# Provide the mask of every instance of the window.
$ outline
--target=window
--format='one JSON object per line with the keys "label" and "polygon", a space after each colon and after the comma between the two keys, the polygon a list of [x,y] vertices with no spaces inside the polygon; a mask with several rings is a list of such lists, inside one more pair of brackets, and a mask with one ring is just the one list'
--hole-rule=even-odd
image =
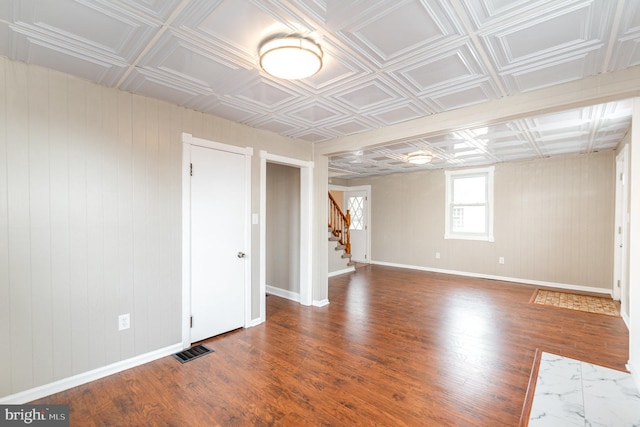
{"label": "window", "polygon": [[445,239],[464,239],[494,241],[493,232],[493,184],[494,166],[486,168],[482,168],[453,171],[445,171],[446,185],[446,223]]}
{"label": "window", "polygon": [[364,230],[364,219],[363,214],[364,196],[353,196],[348,198],[347,205],[347,211],[348,209],[351,216],[350,230]]}

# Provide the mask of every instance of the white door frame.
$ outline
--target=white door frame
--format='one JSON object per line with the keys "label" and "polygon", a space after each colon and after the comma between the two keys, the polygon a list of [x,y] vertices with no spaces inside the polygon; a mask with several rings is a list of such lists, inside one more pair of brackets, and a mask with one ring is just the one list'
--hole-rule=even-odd
{"label": "white door frame", "polygon": [[188,133],[182,133],[182,142],[183,146],[182,155],[182,344],[183,348],[188,348],[191,344],[190,324],[191,288],[191,205],[190,171],[191,157],[191,146],[197,146],[244,155],[246,179],[245,190],[245,244],[247,261],[245,263],[245,323],[244,327],[248,327],[250,323],[251,309],[251,237],[251,158],[253,154],[253,149],[249,147],[239,147],[194,137]]}
{"label": "white door frame", "polygon": [[296,159],[268,153],[262,149],[259,153],[260,157],[260,264],[259,272],[260,292],[260,323],[266,321],[266,184],[267,162],[275,163],[293,167],[300,169],[300,257],[299,263],[300,281],[300,304],[310,306],[313,298],[312,285],[312,245],[313,227],[312,223],[313,203],[313,174],[314,162]]}
{"label": "white door frame", "polygon": [[616,183],[615,206],[614,255],[614,276],[612,294],[614,299],[620,300],[624,318],[629,313],[624,313],[624,309],[628,296],[626,289],[628,289],[627,265],[629,229],[628,202],[629,163],[628,156],[629,148],[626,144],[616,156]]}
{"label": "white door frame", "polygon": [[[352,191],[366,191],[367,202],[366,229],[367,246],[366,248],[367,262],[370,263],[372,262],[371,255],[371,191],[371,185],[351,186],[353,187],[345,186],[335,185],[329,184],[329,190],[336,190],[341,191],[345,193]],[[346,200],[343,201],[343,206],[346,206]]]}

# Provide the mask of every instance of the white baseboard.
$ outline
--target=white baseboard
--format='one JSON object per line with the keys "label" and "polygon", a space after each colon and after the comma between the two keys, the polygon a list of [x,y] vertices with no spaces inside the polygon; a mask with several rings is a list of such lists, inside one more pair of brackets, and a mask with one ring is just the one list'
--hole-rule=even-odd
{"label": "white baseboard", "polygon": [[290,291],[275,287],[274,286],[266,285],[266,293],[270,294],[290,300],[296,302],[300,303],[300,294]]}
{"label": "white baseboard", "polygon": [[348,267],[348,268],[332,272],[328,273],[328,277],[330,278],[336,276],[348,273],[353,272],[355,271],[355,267],[353,266]]}
{"label": "white baseboard", "polygon": [[34,388],[0,398],[0,404],[22,404],[73,388],[128,369],[147,363],[183,350],[182,342],[170,346],[137,356],[102,367]]}
{"label": "white baseboard", "polygon": [[328,299],[324,299],[322,300],[314,300],[312,303],[313,306],[318,307],[323,307],[329,305],[329,301]]}
{"label": "white baseboard", "polygon": [[378,261],[371,261],[371,264],[410,269],[432,272],[456,275],[479,278],[483,278],[511,282],[547,287],[558,288],[568,290],[606,294],[610,296],[612,295],[611,289],[607,289],[576,285],[552,282],[525,279],[501,276],[483,274],[441,269],[432,268],[420,266],[408,265]]}

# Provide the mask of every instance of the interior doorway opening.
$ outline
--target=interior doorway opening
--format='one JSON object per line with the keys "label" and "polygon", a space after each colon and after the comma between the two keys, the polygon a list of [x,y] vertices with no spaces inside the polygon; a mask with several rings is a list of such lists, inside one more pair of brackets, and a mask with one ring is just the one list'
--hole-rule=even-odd
{"label": "interior doorway opening", "polygon": [[[267,227],[269,222],[267,206],[269,202],[267,194],[267,186],[268,180],[267,171],[270,164],[290,167],[297,171],[299,178],[299,203],[296,203],[299,210],[299,232],[296,238],[299,250],[292,252],[297,255],[297,268],[299,287],[298,293],[285,289],[280,296],[288,297],[297,301],[303,305],[311,305],[313,300],[312,285],[312,234],[313,190],[313,162],[307,161],[271,154],[265,151],[260,151],[260,213],[253,223],[260,222],[260,267],[259,318],[255,320],[254,324],[266,321],[267,267],[268,258]],[[296,263],[295,255],[293,259],[288,255],[290,263]],[[290,271],[297,271],[289,264]],[[283,169],[287,173],[291,173],[291,170]],[[269,289],[274,293],[274,287]],[[278,170],[272,166],[273,170]],[[276,288],[275,292],[279,292]]]}
{"label": "interior doorway opening", "polygon": [[266,274],[266,293],[299,302],[300,300],[300,168],[275,163],[267,162],[266,183]]}
{"label": "interior doorway opening", "polygon": [[[371,186],[367,185],[348,187],[350,186],[335,185],[329,184],[329,192],[339,205],[343,212],[349,210],[351,219],[350,229],[351,259],[358,266],[369,264],[371,261],[371,235],[372,231],[370,210],[371,202]],[[329,257],[329,275],[342,273],[341,267],[331,262],[331,257]]]}

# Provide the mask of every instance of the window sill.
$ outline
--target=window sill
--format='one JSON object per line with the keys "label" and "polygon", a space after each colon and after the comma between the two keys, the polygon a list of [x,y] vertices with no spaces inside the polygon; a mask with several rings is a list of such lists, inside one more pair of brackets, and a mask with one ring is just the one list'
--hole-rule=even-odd
{"label": "window sill", "polygon": [[453,235],[449,235],[445,234],[444,239],[447,240],[462,240],[481,241],[494,242],[495,240],[493,236],[479,235],[461,235],[457,234]]}

